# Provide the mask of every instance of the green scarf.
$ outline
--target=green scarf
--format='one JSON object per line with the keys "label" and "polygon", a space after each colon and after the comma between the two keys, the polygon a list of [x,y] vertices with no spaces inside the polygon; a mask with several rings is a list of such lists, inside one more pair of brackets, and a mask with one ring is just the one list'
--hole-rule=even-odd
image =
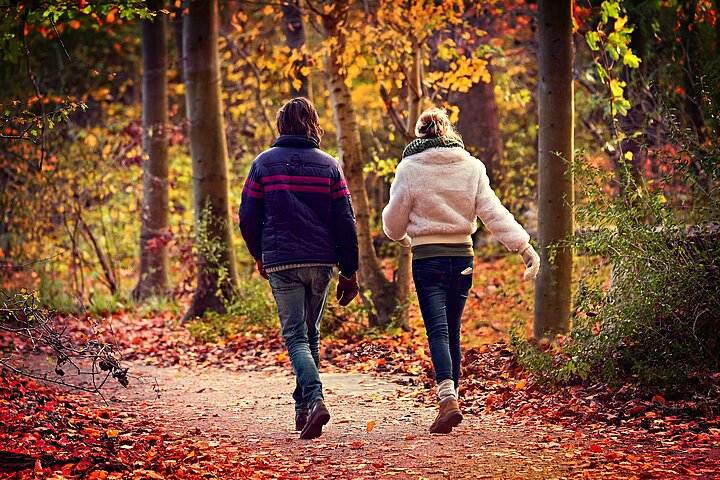
{"label": "green scarf", "polygon": [[458,147],[464,148],[464,144],[460,140],[449,137],[436,137],[427,139],[422,138],[414,140],[409,144],[407,145],[402,154],[402,158],[419,153],[430,148],[443,147],[447,148]]}

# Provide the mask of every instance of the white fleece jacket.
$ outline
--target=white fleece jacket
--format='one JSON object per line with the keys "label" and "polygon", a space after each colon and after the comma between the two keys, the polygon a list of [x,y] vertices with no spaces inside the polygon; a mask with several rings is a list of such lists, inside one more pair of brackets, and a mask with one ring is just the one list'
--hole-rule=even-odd
{"label": "white fleece jacket", "polygon": [[398,164],[394,181],[390,189],[390,199],[382,214],[384,232],[391,240],[400,241],[407,235],[411,238],[412,245],[439,243],[471,243],[470,235],[476,230],[476,217],[480,218],[494,236],[510,250],[516,252],[529,243],[529,235],[502,204],[490,186],[484,164],[460,147],[439,147],[428,149],[405,158]]}

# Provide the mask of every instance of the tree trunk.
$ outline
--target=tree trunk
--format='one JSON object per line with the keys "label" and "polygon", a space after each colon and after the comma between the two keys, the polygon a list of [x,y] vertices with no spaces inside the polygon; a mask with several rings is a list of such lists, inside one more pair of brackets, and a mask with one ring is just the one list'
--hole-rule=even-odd
{"label": "tree trunk", "polygon": [[[159,12],[154,19],[142,21],[143,90],[142,95],[143,152],[146,157],[144,161],[144,190],[141,217],[140,258],[140,278],[132,293],[134,300],[142,300],[151,295],[166,295],[169,290],[168,270],[169,266],[167,247],[162,238],[167,231],[169,224],[168,157],[168,102],[167,79],[166,16]],[[148,0],[147,5],[149,10],[156,11],[162,9],[162,0]]]}
{"label": "tree trunk", "polygon": [[[405,138],[415,138],[414,128],[422,112],[422,99],[424,95],[422,82],[423,78],[423,59],[422,48],[418,39],[414,39],[412,46],[412,53],[407,86],[407,97],[408,115],[406,121]],[[399,248],[398,268],[395,274],[396,298],[397,305],[395,316],[397,326],[407,327],[408,313],[410,302],[410,280],[412,276],[412,263],[411,250],[407,248]]]}
{"label": "tree trunk", "polygon": [[337,40],[332,45],[326,58],[326,71],[331,102],[341,157],[354,204],[358,234],[359,252],[359,280],[361,284],[361,298],[368,308],[370,324],[374,326],[384,326],[389,324],[395,309],[395,285],[385,278],[373,246],[370,225],[370,211],[363,169],[364,165],[359,130],[349,89],[345,82],[344,66],[341,61],[346,39],[340,30],[339,12],[347,12],[347,0],[341,0],[335,3],[335,14],[323,16],[323,24],[328,36]]}
{"label": "tree trunk", "polygon": [[455,104],[460,108],[457,128],[467,148],[484,163],[491,181],[497,181],[502,173],[501,163],[503,155],[503,140],[500,132],[498,110],[494,90],[494,82],[491,77],[490,82],[486,83],[482,81],[472,86],[468,92],[456,94]]}
{"label": "tree trunk", "polygon": [[[184,85],[184,60],[183,37],[183,17],[185,14],[182,5],[173,5],[172,10],[174,17],[171,23],[173,40],[176,51],[176,57],[173,63],[177,69],[177,75],[176,82]],[[184,99],[177,98],[177,110],[173,104],[173,115],[172,117],[173,123],[178,123],[177,119],[183,122],[186,117],[186,111]]]}
{"label": "tree trunk", "polygon": [[[286,37],[289,48],[294,51],[299,51],[303,56],[302,60],[297,60],[292,67],[295,73],[295,78],[290,80],[290,91],[292,96],[302,96],[312,100],[312,90],[309,76],[303,74],[301,69],[307,65],[304,54],[301,51],[306,42],[306,37],[303,20],[302,13],[299,7],[299,0],[290,0],[282,4],[283,20],[283,30]],[[299,80],[300,84],[299,88],[292,84],[294,79]]]}
{"label": "tree trunk", "polygon": [[700,97],[697,86],[698,62],[702,61],[698,29],[693,24],[697,5],[696,1],[682,3],[682,8],[683,19],[680,28],[680,39],[685,53],[682,66],[683,78],[683,83],[685,91],[685,103],[684,107],[689,125],[697,135],[700,142],[704,141],[703,127],[705,123],[700,103]]}
{"label": "tree trunk", "polygon": [[572,77],[573,55],[571,11],[571,0],[539,0],[539,15],[539,169],[538,232],[541,260],[541,267],[536,283],[534,336],[539,339],[567,330],[570,313],[571,298],[572,249],[566,244],[573,229],[573,182],[568,163],[573,158],[573,88]]}
{"label": "tree trunk", "polygon": [[189,11],[184,20],[183,45],[186,98],[193,177],[193,196],[195,213],[196,239],[198,243],[198,272],[196,290],[189,311],[185,314],[185,319],[203,315],[207,311],[224,311],[225,307],[223,300],[230,300],[237,288],[238,282],[236,262],[232,243],[227,162],[227,148],[221,98],[220,76],[218,66],[218,9],[217,0],[190,1]]}

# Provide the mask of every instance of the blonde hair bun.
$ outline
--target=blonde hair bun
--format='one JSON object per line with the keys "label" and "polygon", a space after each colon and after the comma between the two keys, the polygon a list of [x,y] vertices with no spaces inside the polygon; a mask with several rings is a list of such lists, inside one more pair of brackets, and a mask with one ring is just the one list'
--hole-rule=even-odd
{"label": "blonde hair bun", "polygon": [[431,107],[422,112],[415,126],[415,134],[417,138],[425,138],[448,137],[461,140],[459,135],[455,130],[445,110],[435,107]]}

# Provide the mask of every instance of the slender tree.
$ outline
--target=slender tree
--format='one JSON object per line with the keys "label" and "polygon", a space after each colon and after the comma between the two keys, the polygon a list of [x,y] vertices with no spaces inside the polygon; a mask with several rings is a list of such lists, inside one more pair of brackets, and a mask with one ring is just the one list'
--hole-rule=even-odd
{"label": "slender tree", "polygon": [[238,285],[237,269],[232,242],[229,197],[228,170],[228,157],[222,106],[220,76],[218,66],[218,9],[217,0],[195,0],[190,2],[188,14],[184,16],[183,33],[184,67],[186,90],[186,98],[193,177],[193,195],[195,214],[196,236],[198,243],[198,269],[196,291],[185,319],[203,315],[207,311],[224,311],[223,298],[229,299]]}
{"label": "slender tree", "polygon": [[291,94],[297,96],[302,96],[312,100],[312,91],[310,79],[304,70],[307,64],[303,50],[306,42],[306,36],[302,13],[299,6],[299,0],[289,0],[282,3],[283,21],[283,30],[287,40],[288,47],[293,51],[302,56],[300,60],[296,60],[294,64],[294,78],[290,78],[290,86]]}
{"label": "slender tree", "polygon": [[168,268],[168,254],[167,247],[162,237],[167,231],[169,220],[168,165],[168,136],[167,132],[168,118],[166,15],[159,12],[163,7],[163,0],[147,0],[148,9],[158,13],[153,19],[147,19],[142,21],[142,51],[143,63],[142,108],[144,168],[144,192],[141,216],[140,257],[140,278],[133,292],[133,299],[141,300],[151,295],[164,295],[169,291]]}
{"label": "slender tree", "polygon": [[540,0],[538,5],[539,13],[539,165],[538,234],[541,253],[541,268],[536,281],[534,333],[536,338],[547,337],[567,330],[570,313],[571,292],[572,251],[566,241],[573,228],[573,182],[568,163],[573,157],[573,58],[571,0]]}
{"label": "slender tree", "polygon": [[357,224],[360,262],[359,269],[359,280],[361,284],[361,297],[369,309],[370,323],[374,325],[387,325],[391,320],[397,304],[395,300],[395,285],[386,279],[373,246],[370,224],[370,207],[365,184],[364,162],[359,129],[350,90],[346,82],[346,69],[343,61],[346,45],[346,22],[349,9],[348,0],[341,0],[332,3],[329,11],[315,9],[321,16],[326,35],[330,39],[328,52],[325,60],[327,81],[336,129],[336,133],[346,176],[352,195]]}

